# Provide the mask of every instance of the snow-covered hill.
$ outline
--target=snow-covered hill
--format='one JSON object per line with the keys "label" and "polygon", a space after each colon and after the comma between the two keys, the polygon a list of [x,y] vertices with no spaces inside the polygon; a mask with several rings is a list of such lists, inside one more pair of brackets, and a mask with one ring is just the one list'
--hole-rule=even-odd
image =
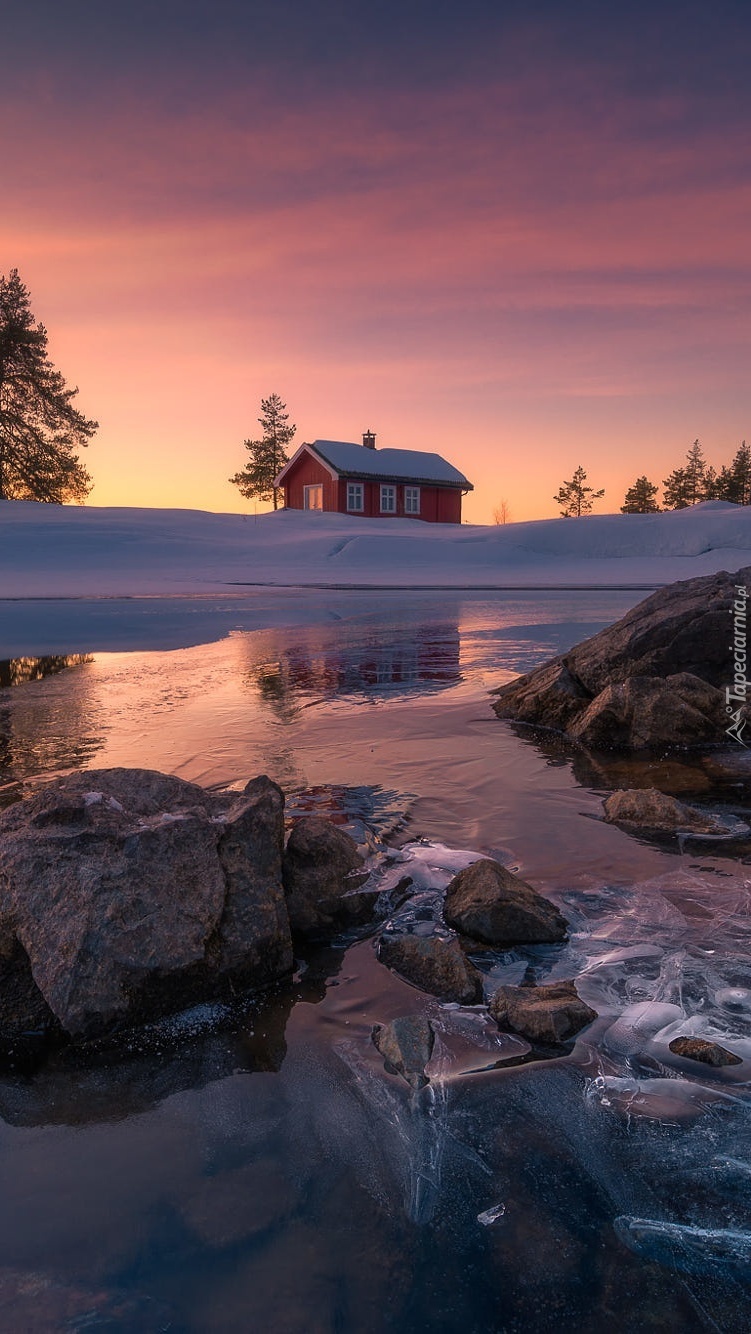
{"label": "snow-covered hill", "polygon": [[407,519],[384,520],[291,511],[252,516],[181,510],[74,507],[0,501],[0,598],[179,594],[239,590],[244,585],[305,585],[337,587],[439,587],[470,588],[652,587],[678,579],[751,564],[751,508],[712,501],[686,510],[654,515],[614,515],[534,521],[497,527],[434,525]]}

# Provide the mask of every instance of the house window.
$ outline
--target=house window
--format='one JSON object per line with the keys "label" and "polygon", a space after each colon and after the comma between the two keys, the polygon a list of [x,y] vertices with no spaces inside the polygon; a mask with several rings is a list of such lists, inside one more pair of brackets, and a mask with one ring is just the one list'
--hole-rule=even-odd
{"label": "house window", "polygon": [[347,483],[347,511],[354,512],[364,512],[364,487],[362,483]]}
{"label": "house window", "polygon": [[419,515],[420,511],[420,488],[407,486],[404,489],[404,508],[405,514]]}
{"label": "house window", "polygon": [[304,509],[308,510],[323,511],[323,487],[321,483],[316,485],[308,485],[304,487]]}
{"label": "house window", "polygon": [[380,509],[382,513],[396,513],[396,487],[391,485],[381,485],[380,490]]}

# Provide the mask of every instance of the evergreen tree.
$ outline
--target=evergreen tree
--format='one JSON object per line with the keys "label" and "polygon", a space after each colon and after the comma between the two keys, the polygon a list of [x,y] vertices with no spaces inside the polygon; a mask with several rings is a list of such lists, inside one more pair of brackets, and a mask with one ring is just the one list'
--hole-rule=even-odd
{"label": "evergreen tree", "polygon": [[646,476],[640,476],[627,491],[621,511],[623,513],[655,513],[660,511],[655,499],[659,487],[649,482]]}
{"label": "evergreen tree", "polygon": [[703,478],[701,500],[713,500],[719,498],[720,478],[713,466],[709,464],[706,468]]}
{"label": "evergreen tree", "polygon": [[686,483],[686,492],[689,504],[694,504],[704,499],[704,489],[706,469],[706,463],[698,437],[687,452],[684,471]]}
{"label": "evergreen tree", "polygon": [[273,500],[274,511],[278,506],[278,493],[273,484],[273,480],[289,459],[285,449],[294,437],[296,426],[288,424],[286,405],[276,393],[261,401],[261,415],[258,420],[263,429],[262,438],[257,440],[246,439],[243,444],[251,456],[242,470],[229,479],[232,484],[237,485],[244,498],[256,497],[263,501]]}
{"label": "evergreen tree", "polygon": [[723,464],[716,479],[715,486],[715,498],[726,501],[732,500],[735,492],[735,484],[731,468]]}
{"label": "evergreen tree", "polygon": [[64,378],[48,360],[46,328],[34,320],[30,307],[30,295],[14,268],[8,278],[0,274],[0,499],[26,499],[57,503],[73,500],[83,502],[92,485],[91,477],[74,452],[87,446],[99,423],[86,419],[72,404],[78,389],[67,389]]}
{"label": "evergreen tree", "polygon": [[566,517],[579,517],[591,512],[594,500],[601,498],[605,494],[604,489],[597,491],[585,484],[587,475],[581,464],[576,470],[571,480],[562,484],[553,499],[561,508],[561,516]]}
{"label": "evergreen tree", "polygon": [[673,510],[685,508],[694,502],[690,499],[691,489],[690,482],[686,475],[686,470],[682,468],[673,471],[663,482],[663,497],[666,510]]}
{"label": "evergreen tree", "polygon": [[700,443],[697,438],[687,452],[685,465],[671,473],[663,483],[665,508],[671,510],[684,508],[715,496],[717,492],[718,480],[714,468],[708,470]]}
{"label": "evergreen tree", "polygon": [[743,440],[730,466],[729,472],[730,476],[729,493],[722,497],[740,505],[751,505],[751,447]]}

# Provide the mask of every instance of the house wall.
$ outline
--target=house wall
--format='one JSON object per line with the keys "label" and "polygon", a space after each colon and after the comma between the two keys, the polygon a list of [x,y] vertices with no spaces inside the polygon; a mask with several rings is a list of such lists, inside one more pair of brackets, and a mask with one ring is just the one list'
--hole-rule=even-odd
{"label": "house wall", "polygon": [[323,510],[336,512],[338,508],[338,483],[320,463],[309,454],[304,453],[290,472],[284,484],[285,507],[295,509],[304,509],[304,486],[320,484],[323,486]]}
{"label": "house wall", "polygon": [[[421,511],[419,516],[404,515],[404,484],[397,483],[396,511],[394,515],[380,513],[380,482],[364,481],[364,517],[415,517],[427,522],[461,523],[461,493],[459,489],[420,485],[420,501]],[[321,484],[323,488],[323,510],[329,512],[347,513],[347,479],[334,479],[318,460],[307,454],[303,454],[290,472],[284,485],[284,503],[287,508],[304,509],[304,486]]]}
{"label": "house wall", "polygon": [[[461,522],[461,490],[420,485],[420,515],[405,515],[404,502],[404,485],[400,483],[396,484],[396,514],[382,514],[380,507],[380,482],[364,481],[364,508],[361,512],[364,517],[410,517],[429,522]],[[338,485],[337,510],[342,513],[347,513],[347,479],[340,479]]]}

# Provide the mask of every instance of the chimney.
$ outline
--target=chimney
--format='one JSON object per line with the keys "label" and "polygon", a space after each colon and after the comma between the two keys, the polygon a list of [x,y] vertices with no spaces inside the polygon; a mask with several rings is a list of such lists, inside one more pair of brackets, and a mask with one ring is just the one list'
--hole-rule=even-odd
{"label": "chimney", "polygon": [[370,449],[375,450],[376,446],[376,435],[368,429],[363,435],[363,447]]}

